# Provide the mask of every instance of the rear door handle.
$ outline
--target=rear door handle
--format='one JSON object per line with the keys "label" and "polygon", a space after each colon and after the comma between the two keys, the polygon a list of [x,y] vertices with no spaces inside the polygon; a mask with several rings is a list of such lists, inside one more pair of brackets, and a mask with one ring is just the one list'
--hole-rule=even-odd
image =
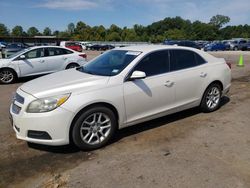
{"label": "rear door handle", "polygon": [[200,75],[200,77],[205,78],[207,75],[207,73],[203,72],[201,72]]}
{"label": "rear door handle", "polygon": [[174,82],[170,81],[166,81],[164,85],[167,87],[172,87],[174,84]]}

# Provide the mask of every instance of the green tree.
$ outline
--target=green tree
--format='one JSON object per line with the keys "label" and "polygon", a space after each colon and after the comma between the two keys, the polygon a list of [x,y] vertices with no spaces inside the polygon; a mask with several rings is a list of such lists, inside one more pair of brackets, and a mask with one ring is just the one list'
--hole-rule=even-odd
{"label": "green tree", "polygon": [[90,39],[91,37],[92,28],[84,23],[85,22],[79,21],[76,25],[75,32],[75,36],[73,36],[74,39],[79,40],[85,40],[85,41]]}
{"label": "green tree", "polygon": [[[164,38],[175,40],[182,40],[187,39],[187,37],[185,31],[180,29],[171,29],[167,31],[164,33],[164,36],[166,36],[162,39],[164,40]],[[161,40],[161,38],[159,35],[157,39],[159,40],[159,39]],[[157,41],[157,42],[161,42],[161,41]]]}
{"label": "green tree", "polygon": [[58,37],[60,32],[61,31],[55,30],[53,33],[53,35]]}
{"label": "green tree", "polygon": [[40,34],[38,29],[35,27],[30,27],[27,31],[27,35],[30,36],[35,36]]}
{"label": "green tree", "polygon": [[48,27],[46,27],[43,32],[43,35],[46,36],[50,36],[52,33],[51,29]]}
{"label": "green tree", "polygon": [[9,34],[9,32],[7,28],[4,24],[0,23],[0,36],[8,36]]}
{"label": "green tree", "polygon": [[18,25],[19,26],[15,26],[12,30],[12,34],[11,32],[12,36],[23,36],[24,32],[23,33],[23,28],[22,27]]}
{"label": "green tree", "polygon": [[209,23],[212,25],[216,26],[216,27],[220,28],[224,25],[230,22],[230,17],[222,15],[218,15],[214,16],[211,18]]}
{"label": "green tree", "polygon": [[110,41],[121,41],[121,39],[120,34],[116,32],[112,32],[113,33],[109,33],[107,36],[107,40]]}
{"label": "green tree", "polygon": [[69,25],[68,23],[67,30],[69,34],[73,34],[75,30],[75,26],[74,23],[70,23]]}

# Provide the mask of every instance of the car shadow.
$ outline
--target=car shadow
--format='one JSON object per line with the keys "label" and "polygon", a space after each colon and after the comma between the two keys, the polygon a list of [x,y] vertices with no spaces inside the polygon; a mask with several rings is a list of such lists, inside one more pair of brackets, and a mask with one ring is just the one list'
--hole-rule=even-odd
{"label": "car shadow", "polygon": [[46,75],[46,74],[42,75],[32,76],[17,78],[19,79],[15,82],[18,83],[24,83],[32,80],[40,77]]}
{"label": "car shadow", "polygon": [[[113,144],[126,137],[140,133],[146,131],[159,127],[160,127],[173,122],[202,113],[198,107],[196,107],[169,115],[165,116],[152,120],[132,126],[121,129],[117,131],[113,138],[109,143],[108,145],[109,145]],[[27,143],[29,147],[35,149],[49,152],[54,153],[68,154],[80,152],[81,150],[76,147],[76,146],[72,144],[61,146],[49,146],[31,143]],[[221,106],[222,107],[225,105],[230,102],[230,98],[226,96],[222,97]]]}

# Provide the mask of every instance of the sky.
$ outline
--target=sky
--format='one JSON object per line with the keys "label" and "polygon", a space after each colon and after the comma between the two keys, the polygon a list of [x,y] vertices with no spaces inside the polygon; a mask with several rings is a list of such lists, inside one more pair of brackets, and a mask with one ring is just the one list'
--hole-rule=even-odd
{"label": "sky", "polygon": [[139,24],[145,26],[168,17],[174,17],[178,16],[193,21],[199,20],[204,22],[208,22],[212,16],[219,14],[229,16],[231,20],[228,25],[250,24],[250,0],[0,0],[0,22],[6,25],[10,29],[17,25],[21,25],[26,31],[29,27],[33,26],[37,28],[41,31],[46,27],[56,30],[63,31],[67,29],[67,25],[72,22],[75,24],[79,21],[82,21],[91,26],[104,25],[107,29],[111,24],[115,24],[121,27],[133,27],[134,24]]}

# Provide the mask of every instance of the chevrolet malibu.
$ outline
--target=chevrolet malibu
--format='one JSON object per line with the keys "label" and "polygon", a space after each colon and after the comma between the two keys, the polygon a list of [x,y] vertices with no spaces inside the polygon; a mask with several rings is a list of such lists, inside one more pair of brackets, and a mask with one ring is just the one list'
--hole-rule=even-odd
{"label": "chevrolet malibu", "polygon": [[34,47],[25,49],[12,55],[5,59],[0,59],[0,84],[7,84],[15,82],[17,78],[37,75],[50,73],[79,66],[81,66],[86,63],[86,53],[79,53],[72,50],[60,47],[52,46],[40,46],[38,47]]}
{"label": "chevrolet malibu", "polygon": [[45,76],[26,83],[18,88],[10,108],[13,128],[15,130],[17,138],[34,143],[49,145],[64,145],[69,143],[73,143],[81,149],[95,149],[104,146],[112,137],[117,129],[119,129],[190,108],[199,106],[202,111],[207,112],[211,112],[216,110],[220,107],[221,97],[229,91],[231,83],[231,73],[230,64],[227,64],[224,59],[215,58],[207,53],[193,48],[173,46],[149,46],[137,46],[114,49],[103,54],[81,67],[63,71]]}

